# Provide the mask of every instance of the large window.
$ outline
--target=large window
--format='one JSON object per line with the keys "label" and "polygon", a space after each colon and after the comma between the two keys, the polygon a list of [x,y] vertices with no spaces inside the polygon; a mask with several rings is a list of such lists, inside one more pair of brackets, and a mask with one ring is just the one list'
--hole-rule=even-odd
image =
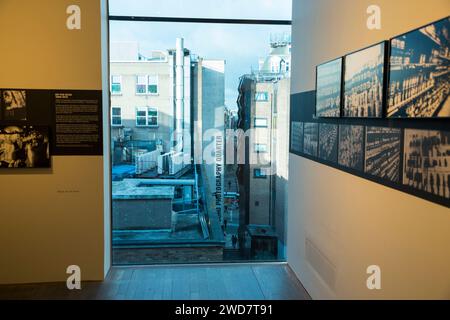
{"label": "large window", "polygon": [[[111,77],[112,105],[112,119],[112,214],[113,264],[137,264],[268,260],[273,261],[283,260],[285,249],[284,216],[287,179],[288,125],[276,131],[271,126],[280,116],[279,123],[289,123],[289,112],[277,113],[276,110],[289,110],[290,82],[289,68],[282,68],[290,62],[291,0],[232,0],[162,1],[110,0],[110,73],[121,77]],[[262,164],[242,163],[230,157],[230,140],[236,156],[240,153],[265,160],[265,165],[281,163],[283,167],[259,168]],[[237,142],[241,129],[250,140],[248,144]],[[224,134],[229,130],[236,133],[231,139]],[[252,131],[264,134],[264,138],[252,136]],[[268,128],[268,130],[251,130],[255,127]]]}

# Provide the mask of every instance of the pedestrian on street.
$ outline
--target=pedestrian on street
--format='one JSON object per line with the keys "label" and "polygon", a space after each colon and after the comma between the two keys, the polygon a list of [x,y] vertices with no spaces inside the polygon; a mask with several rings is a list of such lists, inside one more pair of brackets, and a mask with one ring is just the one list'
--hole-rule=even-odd
{"label": "pedestrian on street", "polygon": [[232,235],[232,243],[234,250],[236,248],[237,240],[237,239],[236,235]]}

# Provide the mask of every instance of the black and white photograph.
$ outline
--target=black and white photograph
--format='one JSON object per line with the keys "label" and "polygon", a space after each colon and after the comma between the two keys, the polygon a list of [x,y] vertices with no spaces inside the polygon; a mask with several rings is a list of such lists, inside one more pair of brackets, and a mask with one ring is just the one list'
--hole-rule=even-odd
{"label": "black and white photograph", "polygon": [[296,152],[302,153],[303,151],[303,139],[304,141],[303,133],[303,129],[304,125],[303,122],[297,122],[293,121],[291,124],[291,151]]}
{"label": "black and white photograph", "polygon": [[2,105],[3,107],[4,120],[13,120],[11,121],[27,120],[27,111],[26,90],[5,90],[1,92],[3,103]]}
{"label": "black and white photograph", "polygon": [[449,97],[450,89],[450,17],[444,19],[421,28],[397,37],[391,40],[390,74],[389,93],[387,116],[395,118],[431,118],[450,117],[450,101]]}
{"label": "black and white photograph", "polygon": [[50,155],[49,132],[48,127],[22,126],[2,126],[0,129],[0,169],[13,168],[50,168]]}
{"label": "black and white photograph", "polygon": [[450,199],[450,132],[442,131],[406,129],[404,141],[404,163],[403,184],[414,188],[423,191],[442,197],[446,199]]}
{"label": "black and white photograph", "polygon": [[379,127],[367,127],[366,130],[365,157],[365,172],[370,175],[398,183],[400,178],[401,134],[401,129],[397,128]]}
{"label": "black and white photograph", "polygon": [[304,153],[308,155],[316,157],[317,156],[318,148],[318,123],[305,123],[304,126]]}
{"label": "black and white photograph", "polygon": [[338,163],[343,166],[353,169],[362,171],[364,162],[364,150],[363,146],[364,142],[364,127],[356,125],[340,125],[339,130],[339,148]]}
{"label": "black and white photograph", "polygon": [[338,154],[338,124],[332,124],[320,123],[319,128],[319,157],[320,159],[336,163]]}
{"label": "black and white photograph", "polygon": [[383,116],[383,100],[385,53],[385,41],[376,45],[348,55],[345,58],[343,117],[362,118],[379,118]]}
{"label": "black and white photograph", "polygon": [[342,58],[317,66],[317,73],[316,110],[316,115],[319,117],[340,117],[341,102],[342,72]]}

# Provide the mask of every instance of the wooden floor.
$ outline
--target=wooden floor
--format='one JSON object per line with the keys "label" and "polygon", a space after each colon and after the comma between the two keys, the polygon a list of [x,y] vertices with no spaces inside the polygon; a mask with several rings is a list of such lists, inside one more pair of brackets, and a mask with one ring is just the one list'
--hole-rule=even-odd
{"label": "wooden floor", "polygon": [[286,264],[228,264],[224,265],[210,265],[123,267],[113,267],[105,282],[94,282],[82,283],[82,290],[68,291],[64,283],[48,284],[6,285],[0,286],[0,299],[132,299],[145,300],[149,299],[162,300],[297,300],[311,299],[306,291],[291,270]]}

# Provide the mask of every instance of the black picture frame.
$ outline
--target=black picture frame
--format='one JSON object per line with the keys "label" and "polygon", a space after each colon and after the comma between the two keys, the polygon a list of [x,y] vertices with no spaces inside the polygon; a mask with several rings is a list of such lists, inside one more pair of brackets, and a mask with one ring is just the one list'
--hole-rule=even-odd
{"label": "black picture frame", "polygon": [[[389,51],[388,70],[387,88],[386,103],[386,117],[390,119],[446,119],[450,118],[450,99],[447,94],[447,102],[449,105],[449,115],[440,117],[436,116],[408,116],[401,112],[395,112],[391,110],[391,99],[393,99],[391,89],[390,89],[393,84],[392,82],[393,64],[393,52],[397,49],[393,42],[403,37],[417,33],[421,33],[419,31],[429,26],[435,25],[439,23],[443,22],[447,20],[449,25],[448,31],[450,32],[450,16],[448,16],[432,22],[393,37],[388,40],[390,49]],[[450,62],[448,62],[448,67],[450,71]],[[450,44],[447,45],[450,51]],[[447,76],[450,78],[450,75]]]}
{"label": "black picture frame", "polygon": [[[390,51],[389,41],[385,40],[354,51],[348,54],[343,57],[344,62],[343,63],[342,89],[341,110],[341,117],[349,119],[377,119],[384,118],[386,113],[387,97],[388,68],[389,64],[388,58]],[[348,58],[353,55],[358,54],[378,46],[383,46],[382,51],[383,55],[382,70],[381,80],[383,82],[380,89],[382,97],[381,98],[379,110],[379,114],[374,116],[359,116],[347,115],[345,111],[346,99],[346,85],[347,83],[346,78],[346,74],[349,65]]]}
{"label": "black picture frame", "polygon": [[[344,57],[340,57],[325,62],[320,64],[316,66],[315,80],[316,92],[315,100],[316,102],[315,113],[315,117],[318,118],[340,118],[342,115],[342,105],[343,99],[342,101],[343,93],[343,85],[344,63],[345,65]],[[331,63],[336,62],[340,61],[341,64],[339,90],[340,90],[339,95],[339,106],[337,111],[337,115],[332,116],[328,116],[320,113],[318,112],[319,90],[317,90],[318,86],[319,74],[319,68]]]}

